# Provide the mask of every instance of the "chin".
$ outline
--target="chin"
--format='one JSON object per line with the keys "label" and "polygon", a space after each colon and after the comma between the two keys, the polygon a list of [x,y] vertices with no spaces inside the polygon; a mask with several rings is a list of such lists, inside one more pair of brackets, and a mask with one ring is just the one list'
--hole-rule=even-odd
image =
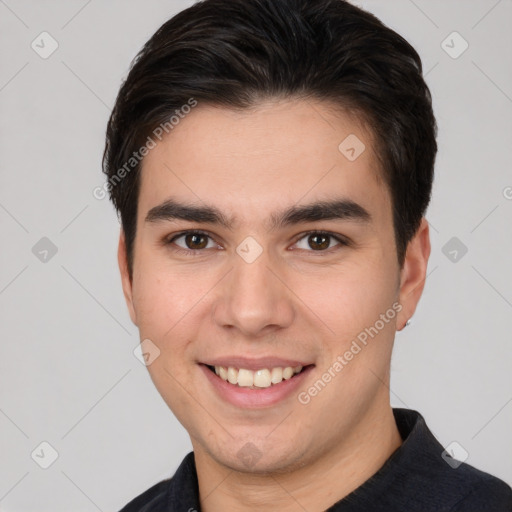
{"label": "chin", "polygon": [[232,442],[228,453],[225,448],[223,449],[215,450],[215,452],[209,451],[211,457],[219,464],[234,471],[242,473],[259,474],[263,475],[268,474],[284,474],[295,470],[307,464],[303,450],[299,451],[297,448],[300,444],[285,446],[281,443],[277,443],[269,442],[267,438],[258,440],[243,442]]}

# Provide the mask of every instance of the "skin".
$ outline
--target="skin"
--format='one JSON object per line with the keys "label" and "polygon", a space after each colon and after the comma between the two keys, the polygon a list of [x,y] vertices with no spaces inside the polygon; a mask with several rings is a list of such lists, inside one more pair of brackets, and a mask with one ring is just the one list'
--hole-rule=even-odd
{"label": "skin", "polygon": [[[430,249],[428,225],[425,219],[409,245],[402,269],[397,262],[390,193],[380,178],[371,135],[356,118],[335,110],[327,102],[298,100],[264,102],[252,109],[239,112],[200,104],[143,160],[135,245],[133,280],[128,275],[123,232],[120,237],[118,255],[124,293],[132,320],[139,327],[141,339],[149,338],[161,352],[148,369],[155,386],[191,437],[197,467],[202,511],[258,511],[263,505],[282,512],[324,510],[365,482],[402,443],[389,402],[390,359],[395,334],[413,314],[422,293]],[[296,392],[274,406],[248,410],[231,405],[218,396],[197,363],[209,358],[231,355],[284,357],[308,361],[315,365],[299,392],[308,388],[344,353],[358,334],[374,324],[396,301],[402,309],[307,405],[299,402]],[[342,197],[353,200],[371,213],[371,223],[349,220],[322,220],[270,230],[267,223],[269,215],[292,205]],[[237,221],[232,231],[218,225],[181,220],[144,222],[149,210],[169,198],[200,205],[212,205]],[[183,237],[166,246],[162,241],[191,228],[209,232],[208,247],[193,252]],[[348,247],[331,238],[328,250],[313,250],[307,231],[324,230],[349,238]],[[337,148],[349,134],[356,134],[367,149],[352,163]],[[236,253],[236,247],[249,235],[261,245],[263,253],[250,265]],[[236,455],[249,441],[257,448],[260,458],[250,469]]]}

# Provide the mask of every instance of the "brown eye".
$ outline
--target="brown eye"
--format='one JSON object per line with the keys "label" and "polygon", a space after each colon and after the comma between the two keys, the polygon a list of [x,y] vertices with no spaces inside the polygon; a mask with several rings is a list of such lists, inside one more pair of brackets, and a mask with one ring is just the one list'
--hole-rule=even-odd
{"label": "brown eye", "polygon": [[195,250],[196,249],[203,249],[207,246],[208,242],[208,238],[206,235],[194,233],[190,234],[185,235],[185,243],[189,249]]}
{"label": "brown eye", "polygon": [[190,251],[201,250],[215,247],[216,245],[210,236],[205,233],[197,231],[188,231],[175,236],[166,242],[166,244],[176,246],[174,250],[181,251]]}
{"label": "brown eye", "polygon": [[318,234],[313,234],[308,237],[308,242],[310,247],[314,250],[320,250],[327,249],[330,244],[330,238],[328,235]]}
{"label": "brown eye", "polygon": [[326,250],[339,246],[338,249],[349,245],[349,242],[342,237],[328,232],[316,231],[307,233],[299,239],[295,245],[297,248],[311,252],[329,252]]}

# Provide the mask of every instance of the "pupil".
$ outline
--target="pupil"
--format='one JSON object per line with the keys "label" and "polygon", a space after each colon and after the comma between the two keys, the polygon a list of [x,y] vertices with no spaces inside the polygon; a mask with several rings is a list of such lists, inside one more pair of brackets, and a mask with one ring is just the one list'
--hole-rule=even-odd
{"label": "pupil", "polygon": [[[313,241],[313,244],[310,243],[310,247],[315,250],[324,249],[328,248],[329,244],[329,237],[325,235],[321,235],[315,234],[317,235],[311,235],[309,238],[310,242]],[[319,239],[323,240],[321,241],[323,242],[318,242]]]}
{"label": "pupil", "polygon": [[[207,244],[208,243],[204,243],[204,242],[206,238],[204,235],[198,234],[189,234],[187,235],[186,236],[186,241],[188,246],[192,249],[204,248]],[[203,243],[198,243],[201,238],[203,239]],[[189,246],[194,246],[192,247]]]}

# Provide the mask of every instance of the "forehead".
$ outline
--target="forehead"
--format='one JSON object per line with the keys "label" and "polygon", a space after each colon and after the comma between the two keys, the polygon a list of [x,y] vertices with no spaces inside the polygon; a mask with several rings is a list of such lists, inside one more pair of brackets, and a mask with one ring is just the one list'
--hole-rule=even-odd
{"label": "forehead", "polygon": [[233,221],[241,218],[252,219],[270,216],[276,205],[289,205],[329,199],[342,196],[371,208],[377,215],[389,207],[389,193],[379,176],[380,170],[375,155],[372,135],[356,117],[342,112],[327,103],[309,100],[263,102],[254,108],[240,111],[200,104],[152,149],[143,160],[139,204],[139,218],[169,197],[180,198],[189,202],[203,202],[219,205]]}

